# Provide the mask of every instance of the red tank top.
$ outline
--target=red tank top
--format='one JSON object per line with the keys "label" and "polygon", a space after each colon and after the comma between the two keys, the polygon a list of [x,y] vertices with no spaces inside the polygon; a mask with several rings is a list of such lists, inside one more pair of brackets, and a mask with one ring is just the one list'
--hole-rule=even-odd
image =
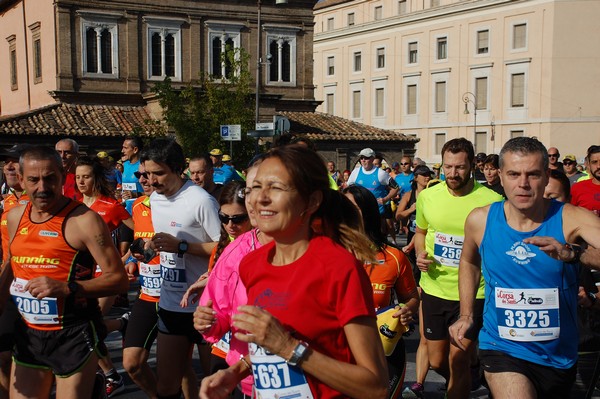
{"label": "red tank top", "polygon": [[15,278],[11,287],[11,294],[24,321],[32,328],[40,330],[57,330],[84,322],[100,315],[97,299],[92,298],[70,297],[62,298],[45,298],[39,301],[23,290],[26,282],[34,278],[44,276],[63,282],[92,279],[94,267],[94,261],[89,251],[81,251],[71,247],[64,237],[64,222],[71,212],[82,204],[71,200],[55,215],[40,224],[30,220],[31,202],[27,205],[10,246],[11,264]]}

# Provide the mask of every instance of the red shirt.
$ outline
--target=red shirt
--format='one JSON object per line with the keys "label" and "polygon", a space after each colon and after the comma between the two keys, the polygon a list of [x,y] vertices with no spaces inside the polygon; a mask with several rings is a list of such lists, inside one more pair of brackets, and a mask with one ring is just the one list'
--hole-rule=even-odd
{"label": "red shirt", "polygon": [[[357,317],[366,316],[375,318],[372,290],[369,280],[361,264],[345,249],[324,236],[317,236],[311,240],[306,253],[293,263],[283,266],[273,266],[268,262],[269,256],[274,250],[274,241],[248,254],[240,264],[240,277],[248,293],[248,304],[258,306],[270,312],[298,339],[306,341],[314,350],[344,362],[355,363],[343,327]],[[319,399],[345,397],[306,372],[305,374],[314,397]]]}
{"label": "red shirt", "polygon": [[99,196],[89,208],[99,214],[108,226],[111,233],[118,228],[123,221],[129,219],[131,216],[123,206],[116,199],[103,196]]}
{"label": "red shirt", "polygon": [[600,184],[595,184],[593,179],[589,179],[579,182],[578,182],[571,187],[571,204],[585,208],[594,212],[598,216],[600,216]]}
{"label": "red shirt", "polygon": [[75,177],[75,173],[66,173],[65,178],[65,183],[63,186],[63,195],[71,199],[76,200],[82,202],[83,196],[77,188]]}
{"label": "red shirt", "polygon": [[[152,238],[155,234],[152,222],[152,218],[149,197],[145,195],[136,199],[132,207],[132,215],[134,222],[134,239],[141,238],[148,240]],[[146,293],[141,289],[139,298],[146,301],[158,303],[160,298],[159,296],[153,296]],[[143,262],[138,262],[138,268],[145,267],[148,265],[160,265],[160,256],[157,256],[147,264]]]}

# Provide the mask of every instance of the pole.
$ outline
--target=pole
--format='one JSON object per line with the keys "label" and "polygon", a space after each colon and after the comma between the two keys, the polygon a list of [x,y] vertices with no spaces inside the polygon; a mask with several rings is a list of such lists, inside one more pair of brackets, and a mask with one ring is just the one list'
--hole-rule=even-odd
{"label": "pole", "polygon": [[260,114],[259,107],[260,96],[259,89],[260,91],[261,73],[261,63],[262,59],[261,52],[261,0],[257,0],[257,6],[258,10],[257,15],[257,51],[256,55],[257,59],[256,84],[255,103],[255,123],[259,123],[259,118]]}

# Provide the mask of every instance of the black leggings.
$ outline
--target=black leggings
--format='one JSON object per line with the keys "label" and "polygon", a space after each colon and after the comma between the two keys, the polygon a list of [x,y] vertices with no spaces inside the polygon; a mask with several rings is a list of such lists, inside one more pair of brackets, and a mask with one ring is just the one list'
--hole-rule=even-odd
{"label": "black leggings", "polygon": [[389,388],[389,399],[395,399],[400,398],[404,381],[406,368],[406,359],[405,344],[402,337],[398,342],[394,351],[391,355],[386,357],[388,366],[389,380],[388,386]]}

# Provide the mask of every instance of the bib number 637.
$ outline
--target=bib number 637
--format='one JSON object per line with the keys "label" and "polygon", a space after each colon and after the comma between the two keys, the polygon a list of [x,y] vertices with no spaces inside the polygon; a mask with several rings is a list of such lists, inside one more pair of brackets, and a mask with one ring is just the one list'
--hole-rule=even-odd
{"label": "bib number 637", "polygon": [[275,389],[290,386],[291,382],[288,365],[284,363],[276,363],[272,364],[257,364],[255,371],[258,377],[257,379],[262,389]]}
{"label": "bib number 637", "polygon": [[536,328],[540,327],[545,328],[550,326],[550,316],[547,310],[536,311],[532,310],[527,311],[521,310],[514,311],[509,309],[504,309],[505,320],[505,324],[507,327],[528,328]]}

